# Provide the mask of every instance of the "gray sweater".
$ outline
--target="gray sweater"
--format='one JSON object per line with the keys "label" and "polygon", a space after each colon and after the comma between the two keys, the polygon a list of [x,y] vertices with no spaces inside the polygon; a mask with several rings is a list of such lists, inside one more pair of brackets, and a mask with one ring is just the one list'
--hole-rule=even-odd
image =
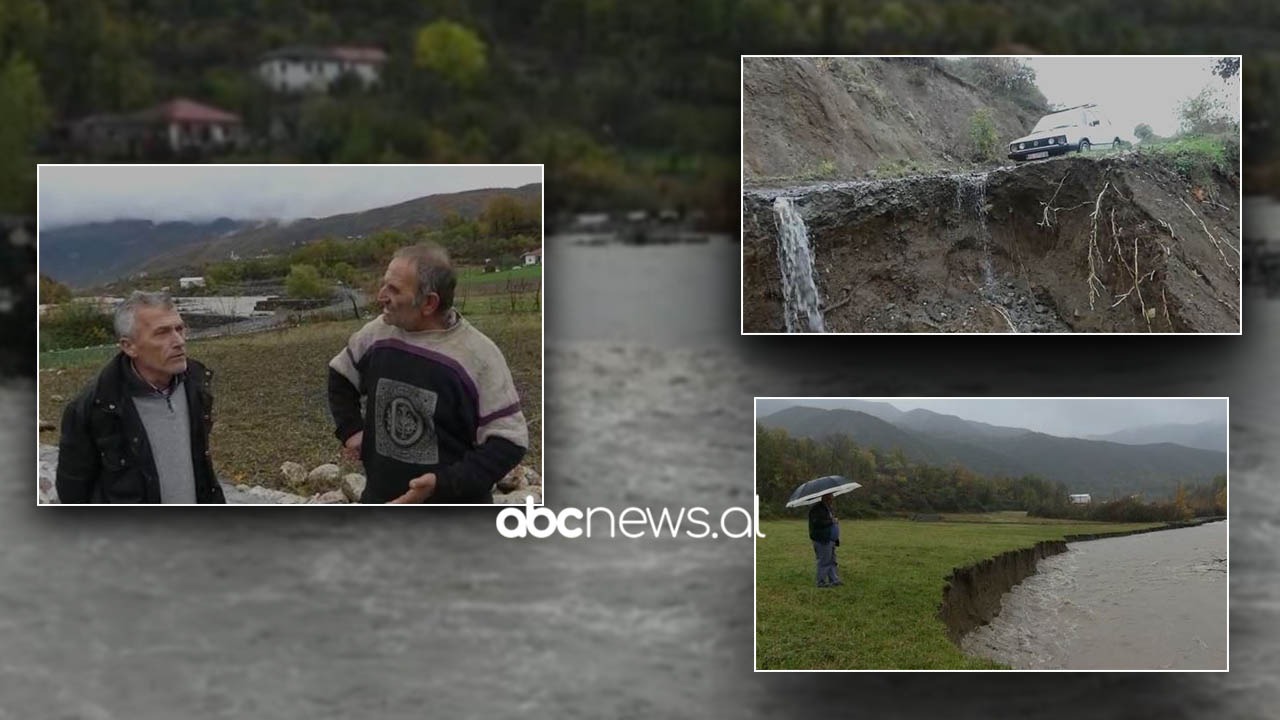
{"label": "gray sweater", "polygon": [[192,457],[189,407],[181,378],[172,383],[166,396],[149,387],[134,377],[130,383],[132,398],[147,435],[158,477],[162,503],[196,503],[195,478]]}

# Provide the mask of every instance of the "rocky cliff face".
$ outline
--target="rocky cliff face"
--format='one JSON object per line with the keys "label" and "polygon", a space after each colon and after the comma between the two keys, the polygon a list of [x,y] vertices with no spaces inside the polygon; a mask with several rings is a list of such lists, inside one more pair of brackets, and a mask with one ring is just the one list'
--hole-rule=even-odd
{"label": "rocky cliff face", "polygon": [[1240,241],[1238,189],[1230,178],[1215,176],[1212,187],[1195,186],[1158,161],[1136,152],[1096,157],[1071,156],[977,173],[945,173],[896,179],[750,186],[743,195],[744,331],[783,332],[784,295],[778,257],[779,227],[773,204],[778,196],[789,197],[807,226],[825,328],[829,332],[1233,332],[1240,330]]}
{"label": "rocky cliff face", "polygon": [[946,625],[949,638],[957,643],[964,634],[992,620],[1000,610],[1002,595],[1035,571],[1037,562],[1042,558],[1066,552],[1068,544],[1064,541],[1042,541],[1032,547],[1009,551],[967,567],[954,569],[943,591],[943,600],[939,607],[939,617]]}
{"label": "rocky cliff face", "polygon": [[1005,143],[1026,133],[1043,113],[994,96],[952,74],[933,58],[747,58],[744,63],[743,171],[747,181],[773,177],[792,177],[822,173],[847,177],[861,175],[895,161],[952,162],[968,154],[970,119],[977,110],[988,109],[999,140]]}

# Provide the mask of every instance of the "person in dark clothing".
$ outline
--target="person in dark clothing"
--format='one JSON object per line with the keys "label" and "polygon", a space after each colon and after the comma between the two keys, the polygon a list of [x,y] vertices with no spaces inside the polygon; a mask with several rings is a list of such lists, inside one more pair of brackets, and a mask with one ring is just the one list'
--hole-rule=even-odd
{"label": "person in dark clothing", "polygon": [[184,323],[166,294],[135,292],[115,310],[115,328],[121,350],[64,410],[55,483],[61,503],[226,503],[225,496],[213,470],[209,448],[212,417],[211,371],[186,356]]}
{"label": "person in dark clothing", "polygon": [[[518,464],[528,449],[528,431],[511,373],[499,348],[451,307],[457,279],[444,249],[435,245],[420,245],[399,250],[388,266],[378,298],[384,312],[355,333],[329,364],[329,404],[345,456],[362,461],[368,478],[361,503],[491,503],[493,486]],[[362,417],[361,398],[366,398]]]}
{"label": "person in dark clothing", "polygon": [[843,584],[836,571],[835,547],[839,544],[839,530],[838,521],[833,512],[834,494],[828,493],[822,497],[820,502],[814,504],[809,511],[809,536],[814,545],[817,570],[817,587],[831,587]]}

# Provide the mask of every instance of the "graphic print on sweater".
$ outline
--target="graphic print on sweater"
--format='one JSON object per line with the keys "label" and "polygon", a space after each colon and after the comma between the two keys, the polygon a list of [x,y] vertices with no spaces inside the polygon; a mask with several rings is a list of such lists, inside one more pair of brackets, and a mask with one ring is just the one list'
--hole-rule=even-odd
{"label": "graphic print on sweater", "polygon": [[410,464],[421,465],[432,465],[439,462],[439,450],[437,433],[433,419],[438,397],[435,392],[399,381],[387,378],[379,378],[375,392],[375,406],[377,422],[376,436],[376,450],[379,455]]}

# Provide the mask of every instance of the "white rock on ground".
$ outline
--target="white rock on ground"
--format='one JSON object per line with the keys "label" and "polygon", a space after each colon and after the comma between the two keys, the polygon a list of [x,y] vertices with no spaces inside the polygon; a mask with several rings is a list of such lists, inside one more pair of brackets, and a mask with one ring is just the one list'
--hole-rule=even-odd
{"label": "white rock on ground", "polygon": [[359,499],[365,488],[366,483],[366,479],[364,475],[353,473],[343,476],[341,488],[344,494],[351,502],[359,502]]}
{"label": "white rock on ground", "polygon": [[44,504],[55,504],[59,502],[55,485],[58,450],[57,446],[41,444],[39,448],[38,477],[38,502]]}
{"label": "white rock on ground", "polygon": [[307,483],[328,484],[337,482],[341,476],[341,469],[335,464],[323,464],[311,470],[306,477]]}
{"label": "white rock on ground", "polygon": [[296,462],[286,461],[281,466],[281,471],[285,478],[288,485],[294,487],[302,484],[306,479],[307,474],[305,468]]}
{"label": "white rock on ground", "polygon": [[495,493],[492,501],[496,504],[524,504],[526,497],[532,496],[535,504],[542,502],[542,495],[541,488],[537,486],[530,486],[508,493]]}

